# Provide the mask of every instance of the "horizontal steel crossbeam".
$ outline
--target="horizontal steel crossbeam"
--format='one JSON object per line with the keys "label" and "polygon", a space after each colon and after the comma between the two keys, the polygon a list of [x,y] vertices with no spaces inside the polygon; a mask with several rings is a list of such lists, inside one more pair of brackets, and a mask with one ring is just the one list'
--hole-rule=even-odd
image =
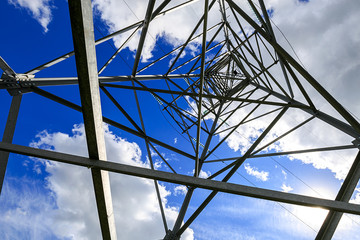
{"label": "horizontal steel crossbeam", "polygon": [[0,150],[29,156],[47,159],[70,164],[92,168],[97,168],[102,170],[134,176],[157,180],[189,186],[227,193],[286,203],[311,207],[320,207],[326,209],[335,211],[360,215],[360,206],[356,204],[306,196],[253,187],[230,183],[200,178],[178,174],[138,167],[107,161],[95,160],[84,157],[56,152],[17,145],[8,143],[0,142]]}

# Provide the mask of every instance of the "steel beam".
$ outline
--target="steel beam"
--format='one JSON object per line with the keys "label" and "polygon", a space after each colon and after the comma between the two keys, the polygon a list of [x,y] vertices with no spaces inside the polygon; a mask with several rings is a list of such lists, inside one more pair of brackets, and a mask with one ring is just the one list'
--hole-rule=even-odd
{"label": "steel beam", "polygon": [[51,160],[85,167],[93,169],[95,168],[117,173],[162,181],[200,188],[227,193],[268,200],[281,202],[303,206],[312,207],[320,207],[329,210],[333,210],[346,213],[360,215],[360,206],[356,204],[301,195],[253,187],[237,184],[206,179],[189,176],[145,168],[132,166],[109,161],[104,161],[63,153],[17,145],[8,143],[0,142],[0,150],[19,154]]}
{"label": "steel beam", "polygon": [[[200,77],[200,74],[172,74],[167,76],[159,74],[160,75],[137,75],[135,78],[131,76],[126,75],[118,76],[99,76],[98,78],[99,82],[103,83],[110,82],[125,82],[132,81],[133,78],[139,81],[160,80],[169,78],[174,79],[193,78]],[[58,78],[34,78],[29,81],[17,82],[21,87],[40,86],[51,86],[70,85],[74,85],[78,84],[78,77],[60,77]],[[0,82],[0,89],[5,89],[9,88],[7,82]]]}
{"label": "steel beam", "polygon": [[[88,151],[89,157],[93,159],[107,161],[103,126],[99,87],[96,58],[93,22],[92,9],[90,0],[69,0],[69,6],[70,16],[73,39],[76,64],[78,76],[80,94]],[[96,168],[91,170],[94,189],[97,206],[101,229],[103,239],[117,239],[110,187],[108,172]]]}
{"label": "steel beam", "polygon": [[155,4],[155,0],[149,0],[143,26],[140,38],[136,52],[136,54],[132,72],[132,76],[135,76],[137,71],[137,70],[141,55],[145,40],[147,32],[152,16],[152,14],[153,8]]}
{"label": "steel beam", "polygon": [[195,157],[196,155],[194,174],[195,177],[198,177],[200,173],[200,161],[199,157],[200,147],[200,142],[201,124],[202,112],[201,114],[202,105],[203,91],[205,75],[205,65],[206,43],[207,23],[208,17],[209,5],[208,0],[204,0],[205,6],[204,5],[203,25],[203,34],[202,43],[201,62],[200,81],[198,98],[198,102],[197,129],[196,140],[197,140],[196,144]]}
{"label": "steel beam", "polygon": [[[2,140],[2,142],[11,143],[12,143],[13,137],[15,130],[18,114],[19,112],[22,95],[15,95],[17,96],[13,96],[6,124]],[[6,152],[0,151],[0,195],[1,193],[4,180],[9,156],[9,152]]]}

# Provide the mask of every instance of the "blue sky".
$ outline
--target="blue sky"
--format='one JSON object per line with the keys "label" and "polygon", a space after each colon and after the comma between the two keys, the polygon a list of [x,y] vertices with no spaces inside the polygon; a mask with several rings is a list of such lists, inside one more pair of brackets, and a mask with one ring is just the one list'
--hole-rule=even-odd
{"label": "blue sky", "polygon": [[[89,170],[12,154],[9,160],[4,186],[0,198],[0,239],[99,239],[100,233]],[[359,84],[360,54],[356,50],[360,43],[360,32],[352,26],[359,20],[358,12],[360,5],[357,1],[344,1],[340,3],[325,1],[286,1],[270,0],[265,2],[271,11],[272,18],[289,40],[306,69],[354,114],[360,117],[360,110],[356,103]],[[184,235],[184,239],[313,239],[326,213],[322,210],[308,208],[219,193]],[[66,1],[46,1],[8,0],[0,3],[3,36],[0,41],[0,54],[17,73],[23,73],[72,50],[72,40],[69,15]],[[357,151],[341,151],[333,155],[321,154],[286,157],[258,158],[247,160],[230,181],[241,184],[325,198],[334,198]],[[13,142],[21,145],[37,147],[81,155],[87,155],[81,114],[35,94],[24,94]],[[152,181],[110,174],[118,235],[122,234],[123,239],[161,239],[164,235]],[[169,19],[181,23],[175,26],[171,22],[159,21],[150,28],[140,68],[146,65],[146,60],[155,59],[185,40],[200,15],[197,9],[202,7],[202,0],[181,11],[169,14]],[[121,1],[94,1],[95,38],[97,39],[110,32],[137,21],[144,16],[146,5],[141,1],[127,1],[129,8]],[[145,92],[138,94],[143,103],[142,110],[148,135],[154,136],[171,145],[190,152],[192,146],[181,134],[169,115],[161,113],[160,106],[153,96]],[[108,159],[137,166],[149,167],[144,140],[109,126],[105,133]],[[320,146],[336,145],[341,143],[350,144],[351,140],[319,121],[315,121],[296,134],[269,151],[305,148],[311,145]],[[215,159],[220,155],[226,157],[238,156],[245,150],[251,138],[262,132],[264,121],[253,127],[246,125],[237,132],[209,159]],[[162,198],[170,229],[173,225],[184,196],[185,188],[174,184],[161,183]],[[103,76],[130,74],[138,39],[137,35],[104,72]],[[360,219],[353,215],[345,215],[333,239],[355,239],[360,237],[359,227]],[[35,77],[66,77],[77,76],[74,57],[38,73]],[[191,161],[162,147],[157,146],[158,150],[179,173],[191,175],[194,167]],[[132,92],[115,89],[108,89],[126,109],[139,122]],[[127,36],[121,36],[112,41],[97,46],[98,68],[102,65]],[[80,105],[77,86],[45,87],[48,91]],[[0,90],[0,136],[2,136],[11,99],[6,90]],[[102,93],[103,114],[127,126],[131,126]],[[291,111],[273,134],[303,119],[304,115]],[[191,202],[186,219],[210,192],[197,189]],[[209,175],[225,165],[221,162],[205,164],[203,176]],[[310,90],[320,110],[335,114],[321,98]],[[169,59],[148,70],[145,74],[161,73],[169,63]],[[198,42],[187,50],[181,61],[188,59],[201,48]],[[279,31],[275,29],[279,42],[291,53],[291,48]],[[160,170],[170,171],[154,152],[153,158]],[[246,1],[237,1],[248,13],[252,14]],[[356,189],[352,201],[360,203],[360,192]],[[239,112],[228,122],[231,126],[243,112]],[[216,13],[208,25],[218,21]],[[157,83],[149,83],[148,87],[158,87]],[[214,142],[218,142],[224,136],[218,135]],[[112,10],[121,5],[118,11]]]}

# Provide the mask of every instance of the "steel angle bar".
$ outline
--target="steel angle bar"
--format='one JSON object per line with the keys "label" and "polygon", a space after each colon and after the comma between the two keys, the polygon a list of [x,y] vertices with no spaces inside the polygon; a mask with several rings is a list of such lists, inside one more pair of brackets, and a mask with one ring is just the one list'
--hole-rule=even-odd
{"label": "steel angle bar", "polygon": [[[65,60],[74,55],[74,51],[71,51],[59,57],[54,59],[35,68],[25,73],[28,74],[35,74],[38,72],[54,65]],[[143,21],[139,21],[139,22],[133,24],[126,27],[100,39],[96,41],[95,40],[95,45],[97,45],[104,42],[109,40],[118,35],[126,32],[142,25]]]}
{"label": "steel angle bar", "polygon": [[[219,3],[220,11],[222,15],[222,20],[224,23],[229,21],[227,21],[226,13],[225,4],[223,0],[219,0],[218,3]],[[226,44],[228,52],[230,52],[229,40],[230,42],[228,30],[226,24],[224,27],[224,34],[226,42]]]}
{"label": "steel angle bar", "polygon": [[[251,103],[249,102],[245,104],[245,101],[241,102],[240,103],[235,109],[230,110],[221,116],[227,115],[225,119],[221,119],[221,124],[218,125],[216,131],[216,135],[220,134],[221,132],[228,131],[226,130],[217,131],[225,124],[226,126],[230,126],[227,122],[228,119],[236,112],[240,109],[250,105]],[[261,99],[267,98],[266,97],[266,96],[265,96],[258,99],[260,103]],[[234,103],[235,102],[229,102],[227,107]],[[243,124],[251,120],[247,120],[242,123]],[[236,125],[232,126],[235,127]]]}
{"label": "steel angle bar", "polygon": [[[3,135],[2,142],[11,143],[12,143],[13,138],[17,121],[18,117],[18,115],[21,103],[22,95],[17,95],[12,97],[12,99],[8,116]],[[5,177],[7,165],[9,157],[9,152],[0,151],[0,196],[1,194],[2,188]],[[12,72],[8,71],[7,74]]]}
{"label": "steel angle bar", "polygon": [[360,215],[360,206],[355,204],[307,196],[282,192],[271,190],[218,181],[193,177],[191,176],[176,174],[145,168],[126,165],[109,161],[100,161],[83,157],[46,150],[17,145],[8,143],[0,142],[0,150],[28,156],[36,157],[90,168],[98,168],[107,171],[129,175],[173,183],[201,188],[222,192],[275,201],[311,207],[320,207],[325,209]]}
{"label": "steel angle bar", "polygon": [[[69,8],[74,47],[80,94],[88,152],[90,158],[105,161],[107,160],[104,133],[102,125],[102,116],[97,69],[95,47],[91,1],[89,0],[74,0],[68,2]],[[103,239],[117,239],[110,186],[110,182],[108,173],[99,169],[92,169],[91,171],[100,225]]]}
{"label": "steel angle bar", "polygon": [[157,75],[138,75],[135,77],[126,75],[122,76],[111,76],[107,77],[105,76],[99,77],[99,80],[102,82],[121,81],[131,81],[132,79],[136,79],[137,81],[152,80],[159,80],[167,78],[176,79],[191,78],[200,77],[200,74],[179,74],[163,75],[159,74]]}
{"label": "steel angle bar", "polygon": [[[144,21],[142,20],[141,20],[115,32],[108,35],[95,41],[95,45],[97,45],[107,41],[111,39],[120,34],[124,33],[142,25]],[[26,74],[34,74],[42,70],[52,66],[74,55],[74,51],[65,54],[46,63],[26,72]],[[190,4],[194,3],[199,0],[190,0],[188,1],[180,4],[164,11],[160,12],[166,5],[162,4],[154,11],[153,18],[154,19],[177,10]],[[169,1],[165,1],[163,2],[167,2]]]}
{"label": "steel angle bar", "polygon": [[267,27],[266,23],[265,23],[263,18],[259,12],[257,10],[253,2],[251,1],[253,0],[247,0],[248,3],[253,11],[254,14],[255,12],[256,17],[263,27]]}
{"label": "steel angle bar", "polygon": [[258,50],[257,53],[259,57],[261,62],[264,62],[261,51],[259,42],[258,38],[260,38],[256,35],[255,34],[255,38],[257,49]]}
{"label": "steel angle bar", "polygon": [[150,23],[153,9],[155,4],[155,0],[149,0],[145,17],[143,27],[142,29],[140,38],[137,49],[132,72],[132,76],[135,76],[137,71],[138,66],[140,59],[143,47],[148,29],[148,27]]}
{"label": "steel angle bar", "polygon": [[200,172],[200,162],[199,158],[200,146],[200,138],[201,128],[202,116],[201,118],[202,113],[201,110],[203,103],[202,104],[204,82],[205,74],[205,63],[206,45],[206,41],[207,25],[208,17],[209,5],[208,7],[209,1],[207,0],[204,1],[205,7],[204,5],[203,26],[203,33],[201,59],[200,83],[198,98],[199,98],[197,111],[198,113],[197,120],[196,147],[195,155],[196,157],[194,175],[196,177],[198,177]]}
{"label": "steel angle bar", "polygon": [[[53,86],[74,85],[78,85],[78,77],[60,77],[58,78],[34,78],[29,81],[20,82],[16,83],[23,87],[36,86],[40,87],[43,86]],[[113,83],[120,82],[127,82],[131,81],[133,77],[128,75],[124,75],[120,76],[99,76],[98,78],[100,83],[105,83],[109,82]],[[139,81],[145,81],[160,80],[168,78],[163,75],[137,75],[136,79]],[[180,79],[192,77],[196,78],[200,76],[200,74],[174,74],[172,75],[168,75],[169,78],[174,79]],[[8,88],[7,83],[0,82],[0,88]]]}
{"label": "steel angle bar", "polygon": [[240,158],[238,157],[233,157],[231,158],[225,158],[217,159],[213,160],[215,159],[209,160],[205,160],[204,163],[208,163],[221,162],[230,161],[234,161]]}
{"label": "steel angle bar", "polygon": [[354,145],[343,145],[341,146],[327,147],[321,148],[305,149],[301,150],[297,150],[282,152],[269,153],[261,154],[253,154],[248,157],[250,158],[257,158],[266,157],[279,156],[296,154],[309,153],[316,152],[329,151],[342,150],[358,148]]}
{"label": "steel angle bar", "polygon": [[103,120],[104,122],[109,124],[115,127],[125,131],[134,135],[145,139],[145,138],[149,139],[149,141],[153,143],[163,147],[169,150],[179,154],[193,160],[195,160],[195,156],[192,155],[177,148],[171,146],[159,140],[152,137],[147,136],[123,125],[119,123],[104,117]]}
{"label": "steel angle bar", "polygon": [[[252,155],[251,154],[265,137],[276,124],[282,117],[289,108],[288,107],[284,107],[280,112],[268,126],[255,141],[250,147],[244,155],[234,163],[234,169],[233,167],[225,178],[226,179],[228,180],[231,176],[230,172],[234,173],[236,170],[236,166],[240,166],[239,162],[243,161],[240,159],[245,159]],[[212,176],[211,176],[212,178],[214,177]],[[229,174],[229,178],[228,176]]]}

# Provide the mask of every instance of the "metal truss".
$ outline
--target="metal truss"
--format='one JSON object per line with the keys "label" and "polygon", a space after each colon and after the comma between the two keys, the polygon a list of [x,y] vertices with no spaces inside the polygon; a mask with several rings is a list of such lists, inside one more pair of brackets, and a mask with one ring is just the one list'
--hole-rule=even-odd
{"label": "metal truss", "polygon": [[[360,176],[360,154],[354,157],[354,162],[335,199],[331,200],[247,186],[229,181],[246,160],[254,158],[265,158],[275,156],[292,156],[297,154],[360,148],[360,123],[278,43],[263,0],[247,2],[258,20],[255,20],[233,0],[205,0],[201,16],[185,42],[145,65],[140,62],[149,27],[155,20],[191,4],[196,1],[185,1],[177,6],[169,7],[170,0],[163,0],[156,8],[155,0],[143,1],[148,6],[143,19],[95,41],[92,11],[90,0],[69,0],[69,6],[74,46],[74,51],[65,54],[23,74],[18,74],[0,57],[0,65],[3,71],[0,83],[0,89],[6,89],[13,99],[0,148],[0,188],[3,184],[9,153],[13,153],[42,158],[90,168],[92,176],[103,239],[117,239],[113,214],[108,171],[155,180],[154,184],[164,225],[164,239],[178,239],[219,192],[312,207],[319,207],[330,210],[315,239],[331,239],[344,212],[360,215],[360,206],[349,203]],[[25,93],[38,95],[82,113],[86,132],[89,158],[11,144],[22,97]],[[315,120],[324,122],[329,128],[335,128],[352,140],[336,146],[315,146],[311,148],[280,152],[265,152],[270,145],[301,129],[308,123]],[[102,121],[141,140],[145,145],[151,169],[130,166],[113,162],[107,159],[103,132]],[[149,94],[189,143],[187,147],[181,146],[177,147],[153,134],[147,126],[147,121],[155,121],[144,117],[141,94]],[[168,226],[157,181],[186,185],[188,189],[174,226]],[[250,145],[244,153],[233,156],[219,156],[223,147],[231,136],[240,132],[242,127],[251,125],[261,119],[269,123],[255,139],[249,139]],[[103,72],[125,47],[127,43],[135,34],[139,34],[138,45],[129,75],[104,76]],[[77,77],[58,77],[37,78],[36,73],[74,56],[76,60]],[[126,40],[98,70],[95,47],[123,34],[130,34]],[[303,114],[308,117],[269,142],[267,138],[272,130],[291,110]],[[46,90],[46,86],[62,86],[79,85],[81,106],[51,93]],[[159,148],[177,154],[183,163],[195,169],[193,175],[176,171],[171,162],[161,156]],[[119,110],[118,114],[127,122],[118,121],[102,115],[100,93]],[[309,94],[309,88],[321,96],[338,113],[336,117],[318,110],[316,103]],[[188,213],[193,194],[199,188],[211,190],[210,194],[192,213]],[[126,110],[129,103],[116,100],[120,91],[133,92],[135,100],[132,104],[137,111],[137,116]],[[218,169],[205,180],[199,177],[201,171],[208,164],[213,164],[228,161],[226,166],[217,165]],[[154,168],[151,151],[155,151],[170,171],[159,171]],[[200,46],[199,54],[186,58],[181,55],[195,42]],[[221,17],[216,25],[209,26],[209,14],[219,10]],[[240,111],[243,113],[235,124],[228,121]]]}

